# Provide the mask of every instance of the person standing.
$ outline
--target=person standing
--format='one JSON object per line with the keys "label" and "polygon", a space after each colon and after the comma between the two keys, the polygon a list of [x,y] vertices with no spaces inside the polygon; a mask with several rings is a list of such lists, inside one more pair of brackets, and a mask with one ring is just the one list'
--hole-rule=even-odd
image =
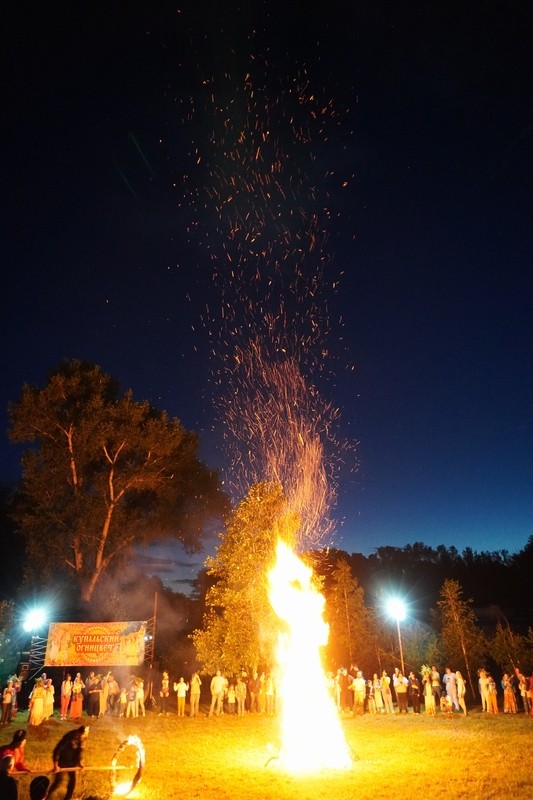
{"label": "person standing", "polygon": [[394,676],[394,687],[396,694],[398,705],[398,713],[408,713],[408,679],[398,670]]}
{"label": "person standing", "polygon": [[18,712],[18,695],[21,690],[22,686],[22,676],[14,676],[13,681],[13,687],[15,690],[13,697],[11,712],[11,720],[13,721],[16,716]]}
{"label": "person standing", "polygon": [[381,688],[384,705],[386,713],[394,714],[394,709],[392,697],[391,685],[391,681],[390,677],[387,672],[383,670],[381,678]]}
{"label": "person standing", "polygon": [[71,721],[76,721],[81,720],[83,709],[83,691],[85,688],[85,684],[82,679],[80,672],[77,672],[73,682],[72,689],[70,711],[69,717]]}
{"label": "person standing", "polygon": [[190,717],[198,716],[199,712],[199,708],[202,682],[198,672],[194,672],[191,677],[190,682]]}
{"label": "person standing", "polygon": [[185,717],[185,709],[186,695],[189,688],[189,684],[185,682],[183,677],[181,676],[178,682],[173,684],[174,691],[176,691],[177,697],[177,713],[178,717]]}
{"label": "person standing", "polygon": [[60,710],[60,716],[61,720],[66,720],[72,692],[72,682],[71,675],[67,673],[61,685]]}
{"label": "person standing", "polygon": [[109,672],[107,678],[107,706],[106,713],[112,716],[118,716],[119,712],[121,688],[113,673]]}
{"label": "person standing", "polygon": [[431,684],[434,697],[435,704],[435,708],[440,707],[440,700],[442,692],[440,677],[440,674],[437,669],[436,665],[433,665],[431,669]]}
{"label": "person standing", "polygon": [[100,705],[99,710],[99,716],[104,716],[107,712],[107,704],[109,693],[108,675],[103,677],[100,683],[100,688],[99,701]]}
{"label": "person standing", "polygon": [[497,690],[496,683],[492,675],[487,672],[488,686],[488,713],[498,714],[499,712],[497,700]]}
{"label": "person standing", "polygon": [[377,710],[375,701],[373,685],[373,681],[369,679],[366,682],[366,689],[365,708],[368,713],[375,714]]}
{"label": "person standing", "polygon": [[2,725],[8,725],[11,720],[11,709],[13,701],[13,695],[16,694],[12,680],[8,680],[7,684],[3,691],[2,698],[2,715],[0,723]]}
{"label": "person standing", "polygon": [[413,713],[420,714],[421,696],[422,691],[421,682],[415,673],[412,670],[409,674],[408,683],[408,694],[411,700],[411,704],[413,709]]}
{"label": "person standing", "polygon": [[229,714],[234,715],[235,713],[236,700],[235,685],[230,682],[227,689],[227,706]]}
{"label": "person standing", "polygon": [[478,672],[478,682],[479,688],[482,704],[482,712],[488,712],[489,708],[489,701],[488,697],[489,691],[489,684],[488,675],[485,669],[480,669]]}
{"label": "person standing", "polygon": [[254,672],[248,683],[248,687],[249,709],[250,713],[256,712],[260,711],[259,703],[260,683],[259,677],[257,671]]}
{"label": "person standing", "polygon": [[118,714],[119,718],[125,718],[127,710],[128,704],[128,691],[126,686],[122,686],[120,690],[118,705]]}
{"label": "person standing", "polygon": [[375,705],[377,713],[384,713],[384,708],[382,692],[382,686],[381,681],[377,673],[374,673],[372,682]]}
{"label": "person standing", "polygon": [[53,716],[54,708],[55,689],[53,685],[52,679],[48,678],[45,687],[44,716],[44,720],[49,719]]}
{"label": "person standing", "polygon": [[525,676],[517,666],[515,669],[515,673],[518,683],[518,689],[522,700],[524,712],[528,715],[533,708],[533,703],[530,703],[527,681]]}
{"label": "person standing", "polygon": [[144,699],[144,680],[141,678],[135,678],[136,696],[136,716],[141,716],[145,717],[146,715]]}
{"label": "person standing", "polygon": [[219,716],[222,710],[222,705],[226,683],[225,679],[222,675],[220,668],[213,677],[211,681],[210,689],[212,698],[209,714],[209,716],[212,716],[214,712],[216,716]]}
{"label": "person standing", "polygon": [[235,691],[237,707],[237,715],[241,717],[245,715],[245,704],[247,692],[246,684],[241,676],[239,676],[236,682]]}
{"label": "person standing", "polygon": [[29,698],[29,713],[28,724],[31,726],[38,726],[44,721],[44,706],[46,694],[43,684],[42,678],[37,678],[33,689]]}
{"label": "person standing", "polygon": [[89,675],[86,680],[87,708],[87,715],[93,718],[97,718],[100,713],[100,677],[96,676],[94,671],[90,671]]}
{"label": "person standing", "polygon": [[508,673],[505,673],[502,678],[501,683],[503,691],[504,702],[503,713],[517,713],[517,705],[513,685],[510,677]]}
{"label": "person standing", "polygon": [[126,718],[132,717],[136,717],[136,688],[135,684],[132,679],[126,691],[126,696],[127,702],[125,714]]}
{"label": "person standing", "polygon": [[455,710],[459,711],[459,706],[457,694],[456,674],[449,666],[445,668],[445,673],[443,677],[443,680],[445,684],[447,697]]}
{"label": "person standing", "polygon": [[459,706],[463,712],[466,717],[467,711],[465,698],[466,692],[466,683],[461,673],[458,669],[455,674],[456,674],[457,696]]}
{"label": "person standing", "polygon": [[159,715],[169,715],[169,706],[168,708],[170,689],[170,680],[168,671],[163,671],[161,681],[161,686],[159,694],[160,696],[160,709]]}
{"label": "person standing", "polygon": [[434,687],[432,683],[431,673],[426,673],[424,678],[423,687],[425,710],[426,714],[432,716],[436,716],[436,708]]}
{"label": "person standing", "polygon": [[[83,768],[83,754],[84,746],[89,731],[88,727],[82,726],[65,734],[55,747],[52,755],[55,774],[46,798],[50,800],[57,796],[65,800],[71,800],[75,790],[77,777],[77,770]],[[70,769],[71,771],[62,772],[61,769]],[[66,785],[66,792],[63,790]]]}
{"label": "person standing", "polygon": [[361,670],[357,670],[356,675],[352,682],[353,700],[353,715],[355,716],[364,714],[364,709],[366,693],[366,681]]}

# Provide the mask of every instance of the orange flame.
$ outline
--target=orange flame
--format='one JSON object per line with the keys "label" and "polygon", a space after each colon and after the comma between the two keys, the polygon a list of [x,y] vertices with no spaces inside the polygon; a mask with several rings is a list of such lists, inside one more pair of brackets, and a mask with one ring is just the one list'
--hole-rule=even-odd
{"label": "orange flame", "polygon": [[313,585],[311,571],[282,540],[278,540],[275,564],[269,574],[269,599],[276,614],[287,623],[287,631],[280,635],[277,657],[280,673],[278,690],[281,703],[281,746],[279,756],[280,765],[292,771],[301,772],[325,768],[344,769],[352,766],[352,759],[333,699],[328,692],[326,677],[320,660],[320,648],[328,642],[329,629],[322,616],[325,602],[323,595]]}

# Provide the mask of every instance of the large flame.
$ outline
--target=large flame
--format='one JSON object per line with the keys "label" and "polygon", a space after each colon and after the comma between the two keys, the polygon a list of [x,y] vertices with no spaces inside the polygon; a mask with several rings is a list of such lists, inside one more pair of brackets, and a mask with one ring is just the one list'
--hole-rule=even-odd
{"label": "large flame", "polygon": [[282,766],[293,771],[312,771],[323,768],[343,769],[352,766],[352,759],[334,702],[328,691],[326,677],[321,663],[320,648],[327,643],[329,630],[322,616],[325,602],[323,595],[313,585],[312,572],[283,541],[279,539],[276,552],[277,560],[269,575],[269,598],[274,611],[287,625],[287,631],[279,636],[278,663],[280,674],[278,689],[281,705],[281,744],[279,759]]}

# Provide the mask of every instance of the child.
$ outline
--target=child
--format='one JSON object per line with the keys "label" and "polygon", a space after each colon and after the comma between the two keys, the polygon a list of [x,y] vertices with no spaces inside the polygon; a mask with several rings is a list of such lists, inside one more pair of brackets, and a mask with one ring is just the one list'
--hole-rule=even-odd
{"label": "child", "polygon": [[120,691],[119,700],[119,716],[125,718],[128,701],[127,691],[126,687],[122,687]]}
{"label": "child", "polygon": [[440,707],[441,713],[448,714],[453,714],[453,706],[450,700],[446,695],[442,695],[440,701]]}
{"label": "child", "polygon": [[233,684],[229,684],[227,692],[228,714],[235,714],[235,709],[236,697],[235,688]]}

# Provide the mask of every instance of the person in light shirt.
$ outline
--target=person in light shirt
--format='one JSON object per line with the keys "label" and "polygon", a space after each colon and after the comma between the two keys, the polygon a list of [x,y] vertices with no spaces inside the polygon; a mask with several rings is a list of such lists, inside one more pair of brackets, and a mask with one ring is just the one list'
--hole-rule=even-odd
{"label": "person in light shirt", "polygon": [[445,668],[445,672],[443,679],[446,689],[446,693],[455,710],[459,711],[459,706],[457,694],[457,689],[456,674],[449,666]]}
{"label": "person in light shirt", "polygon": [[219,716],[222,710],[222,706],[225,688],[226,688],[226,681],[219,668],[211,681],[210,689],[212,698],[210,707],[209,716],[213,716],[214,715]]}
{"label": "person in light shirt", "polygon": [[354,694],[353,701],[353,715],[355,716],[364,714],[364,706],[366,694],[366,681],[361,670],[358,670],[354,679],[353,680],[351,688]]}
{"label": "person in light shirt", "polygon": [[174,682],[173,687],[177,695],[177,713],[178,717],[185,717],[185,703],[187,691],[189,690],[189,684],[185,682],[184,678],[181,676],[178,682]]}
{"label": "person in light shirt", "polygon": [[198,672],[195,671],[192,675],[190,681],[190,717],[198,716],[202,682]]}
{"label": "person in light shirt", "polygon": [[459,705],[465,716],[467,715],[467,711],[465,699],[466,689],[466,683],[460,671],[456,670],[457,696]]}

